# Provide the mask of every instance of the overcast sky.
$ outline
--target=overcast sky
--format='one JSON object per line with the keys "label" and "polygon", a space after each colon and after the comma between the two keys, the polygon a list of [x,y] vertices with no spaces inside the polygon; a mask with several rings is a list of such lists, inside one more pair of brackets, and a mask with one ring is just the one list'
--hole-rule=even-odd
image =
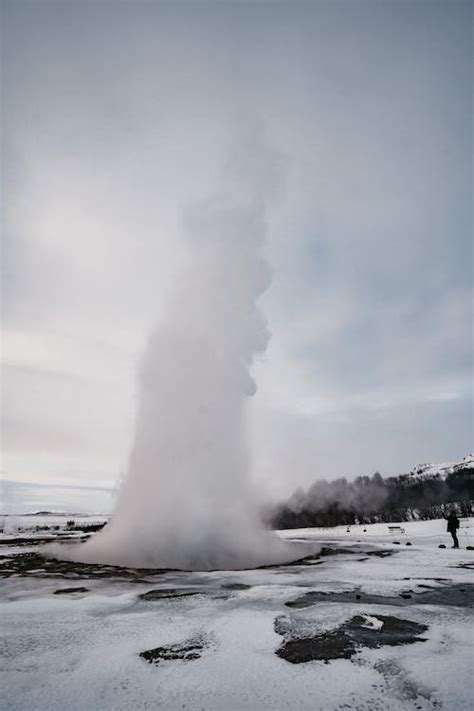
{"label": "overcast sky", "polygon": [[183,249],[181,215],[188,202],[215,189],[219,168],[243,127],[258,123],[287,161],[287,193],[271,216],[267,253],[274,269],[273,283],[261,301],[273,335],[267,352],[254,368],[258,389],[251,411],[254,475],[267,495],[281,496],[320,477],[408,471],[418,462],[456,460],[470,451],[472,438],[472,178],[471,3],[459,1],[203,2],[3,1],[2,159],[4,199],[3,230],[3,475],[24,485],[8,488],[10,499],[35,484],[50,492],[59,484],[75,503],[74,486],[109,488],[125,470],[133,432],[137,365],[149,332],[160,317],[168,287],[179,274]]}

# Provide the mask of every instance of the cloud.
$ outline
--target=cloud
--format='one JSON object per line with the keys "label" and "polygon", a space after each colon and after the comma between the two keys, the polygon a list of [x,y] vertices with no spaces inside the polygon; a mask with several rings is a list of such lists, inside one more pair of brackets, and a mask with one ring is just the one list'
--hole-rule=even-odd
{"label": "cloud", "polygon": [[179,222],[182,206],[207,194],[240,124],[261,122],[286,161],[290,181],[284,200],[280,195],[269,228],[268,256],[274,273],[272,285],[261,301],[273,336],[266,354],[253,369],[259,387],[252,412],[255,446],[254,470],[269,492],[308,483],[311,477],[407,469],[419,460],[463,457],[469,447],[472,345],[471,86],[470,11],[469,3],[374,3],[361,1],[347,3],[140,3],[3,2],[4,27],[3,128],[4,239],[3,320],[5,331],[5,460],[9,476],[114,480],[123,466],[131,436],[135,398],[135,365],[174,281],[180,277],[185,250]]}

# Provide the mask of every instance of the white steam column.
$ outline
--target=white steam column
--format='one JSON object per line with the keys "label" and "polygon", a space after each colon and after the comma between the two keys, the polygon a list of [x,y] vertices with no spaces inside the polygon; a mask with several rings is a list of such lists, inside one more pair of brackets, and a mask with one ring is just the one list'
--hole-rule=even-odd
{"label": "white steam column", "polygon": [[223,174],[220,193],[188,210],[184,221],[189,258],[187,270],[173,287],[163,319],[149,340],[140,370],[140,392],[135,437],[128,469],[111,522],[89,542],[61,550],[61,556],[83,561],[131,566],[191,569],[238,568],[288,560],[302,555],[295,545],[285,543],[260,525],[250,479],[245,424],[245,407],[257,388],[249,372],[254,356],[265,349],[270,335],[256,301],[269,284],[271,272],[261,253],[266,231],[265,214],[270,202],[278,193],[281,169],[279,158],[260,140],[249,140],[236,153]]}

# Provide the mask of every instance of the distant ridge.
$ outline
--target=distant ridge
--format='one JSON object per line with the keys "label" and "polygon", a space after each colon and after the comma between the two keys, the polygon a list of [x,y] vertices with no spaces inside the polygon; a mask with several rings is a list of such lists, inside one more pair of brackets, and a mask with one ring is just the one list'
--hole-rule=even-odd
{"label": "distant ridge", "polygon": [[429,463],[419,464],[412,469],[409,475],[412,478],[421,480],[431,478],[436,478],[444,480],[451,474],[469,469],[474,469],[474,454],[469,454],[461,460],[457,462],[453,462],[434,464]]}

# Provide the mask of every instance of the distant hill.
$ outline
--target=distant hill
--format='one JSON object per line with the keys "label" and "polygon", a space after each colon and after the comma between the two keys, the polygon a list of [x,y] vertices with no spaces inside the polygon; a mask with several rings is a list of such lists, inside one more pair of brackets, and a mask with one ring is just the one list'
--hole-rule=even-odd
{"label": "distant hill", "polygon": [[419,479],[440,478],[446,480],[449,475],[457,473],[459,474],[468,470],[472,470],[472,474],[474,474],[474,455],[470,454],[458,462],[454,462],[438,464],[420,464],[413,468],[409,476],[414,479]]}

